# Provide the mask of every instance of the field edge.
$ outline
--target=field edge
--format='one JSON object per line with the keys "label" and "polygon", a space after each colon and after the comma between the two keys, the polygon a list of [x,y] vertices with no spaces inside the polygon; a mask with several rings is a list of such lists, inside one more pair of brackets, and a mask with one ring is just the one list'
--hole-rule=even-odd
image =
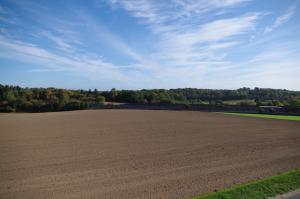
{"label": "field edge", "polygon": [[300,168],[298,168],[293,170],[273,176],[260,180],[251,182],[246,184],[239,185],[231,188],[220,190],[219,192],[211,193],[206,194],[192,197],[191,199],[265,199],[296,190],[300,188]]}
{"label": "field edge", "polygon": [[285,120],[296,121],[300,121],[300,116],[296,115],[277,115],[267,114],[251,113],[238,113],[224,112],[225,115],[231,115],[247,117],[263,118],[276,119]]}

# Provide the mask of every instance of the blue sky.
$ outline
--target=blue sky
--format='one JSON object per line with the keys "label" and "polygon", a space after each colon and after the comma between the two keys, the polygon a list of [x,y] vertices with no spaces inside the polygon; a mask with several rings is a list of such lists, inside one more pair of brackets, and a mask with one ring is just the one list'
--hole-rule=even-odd
{"label": "blue sky", "polygon": [[140,0],[92,0],[88,1],[74,0],[41,0],[37,1],[5,0],[0,0],[0,83],[32,87],[52,87],[108,90],[112,88],[123,89],[164,88],[182,88],[186,87],[203,88],[233,89],[243,87],[284,88],[294,90],[300,90],[300,27],[299,0]]}

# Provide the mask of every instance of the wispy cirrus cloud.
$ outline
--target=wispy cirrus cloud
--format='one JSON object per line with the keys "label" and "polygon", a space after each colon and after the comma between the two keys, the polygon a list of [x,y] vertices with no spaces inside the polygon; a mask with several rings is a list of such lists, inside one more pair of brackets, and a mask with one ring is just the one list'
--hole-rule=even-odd
{"label": "wispy cirrus cloud", "polygon": [[73,54],[65,55],[63,56],[43,48],[31,43],[19,41],[14,39],[10,39],[0,35],[0,57],[8,58],[12,58],[22,60],[30,63],[34,63],[43,66],[35,71],[59,71],[78,72],[84,74],[88,73],[90,75],[104,75],[102,78],[106,77],[105,75],[119,79],[126,80],[126,76],[122,75],[119,70],[120,66],[118,67],[110,63],[104,61],[100,58],[89,54],[90,53],[82,54],[76,54],[76,56]]}
{"label": "wispy cirrus cloud", "polygon": [[252,32],[255,26],[256,22],[259,18],[259,14],[250,14],[238,18],[222,19],[207,23],[183,33],[174,32],[165,33],[162,37],[159,49],[161,49],[159,53],[160,58],[170,64],[173,68],[191,66],[205,68],[213,68],[216,64],[219,65],[225,62],[226,53],[224,50],[228,49],[243,42],[236,37],[246,35]]}
{"label": "wispy cirrus cloud", "polygon": [[222,51],[244,42],[237,37],[239,36],[246,36],[255,30],[256,24],[261,17],[262,13],[250,13],[237,17],[212,20],[214,19],[207,20],[206,12],[210,15],[214,15],[212,12],[222,11],[230,9],[250,1],[245,0],[211,1],[194,1],[196,0],[184,1],[173,0],[170,2],[141,0],[143,1],[125,0],[113,0],[109,2],[115,7],[118,7],[127,11],[134,17],[139,19],[141,23],[147,25],[158,38],[156,45],[156,51],[152,53],[151,58],[156,60],[160,65],[160,71],[164,74],[172,74],[173,77],[180,78],[186,78],[181,74],[193,74],[194,78],[200,77],[206,69],[219,65],[224,64],[226,55],[227,54]]}
{"label": "wispy cirrus cloud", "polygon": [[[209,82],[205,76],[211,76],[214,80],[218,79],[218,73],[229,74],[229,79],[223,76],[223,82],[218,84],[220,88],[226,81],[231,82],[231,88],[235,81],[230,74],[248,78],[252,85],[256,82],[250,81],[251,78],[256,79],[264,75],[269,75],[268,78],[271,79],[281,73],[285,78],[293,73],[289,72],[283,73],[283,65],[290,66],[291,71],[296,70],[298,61],[291,53],[277,59],[278,63],[274,63],[273,58],[268,56],[276,54],[275,49],[268,49],[268,55],[263,51],[253,55],[254,57],[250,64],[247,60],[237,63],[227,58],[227,54],[230,53],[230,49],[236,46],[240,46],[253,39],[253,34],[258,35],[257,26],[262,19],[267,16],[265,11],[255,12],[251,12],[233,17],[229,15],[222,15],[235,7],[245,5],[251,1],[240,0],[218,1],[196,1],[192,0],[182,1],[175,0],[166,3],[158,1],[152,1],[142,0],[137,3],[133,0],[112,0],[111,3],[115,8],[118,7],[124,9],[148,28],[159,38],[157,41],[157,50],[152,54],[152,58],[159,60],[161,71],[157,76],[163,79],[167,79],[171,82],[172,78],[185,85],[189,85],[200,86],[199,80],[204,80]],[[273,29],[287,22],[293,15],[295,11],[295,7],[291,5],[284,15],[278,17],[271,29]],[[256,38],[256,42],[264,38]],[[208,83],[207,87],[212,87]],[[291,48],[291,45],[285,49]],[[258,61],[259,57],[262,61]],[[274,66],[272,69],[269,67]]]}
{"label": "wispy cirrus cloud", "polygon": [[17,22],[14,16],[9,14],[10,13],[8,9],[7,11],[7,8],[4,8],[4,7],[0,5],[0,22],[8,24],[16,24]]}
{"label": "wispy cirrus cloud", "polygon": [[[273,25],[266,28],[262,22],[271,15],[265,15],[271,12],[252,6],[259,0],[168,0],[164,1],[156,0],[95,0],[97,4],[102,3],[101,7],[91,6],[84,3],[74,3],[74,6],[63,2],[58,5],[64,8],[54,7],[59,10],[53,14],[51,8],[52,3],[29,1],[24,2],[20,1],[10,3],[15,5],[15,12],[5,4],[0,3],[0,17],[10,18],[18,22],[13,24],[3,20],[4,25],[0,26],[0,57],[28,63],[34,63],[35,69],[30,71],[46,72],[55,71],[75,73],[88,79],[96,79],[100,82],[105,79],[118,88],[153,88],[190,87],[231,88],[238,86],[255,86],[255,81],[260,82],[259,78],[267,74],[270,81],[281,74],[287,86],[288,77],[294,78],[293,72],[298,71],[297,66],[299,59],[295,54],[300,51],[295,48],[295,41],[282,48],[283,41],[286,37],[285,33],[276,35],[280,29],[267,37],[263,32],[269,32],[286,23],[295,15],[296,9],[292,4],[282,16],[278,16]],[[273,39],[278,45],[268,49],[264,47],[271,46]],[[282,56],[278,56],[278,52],[283,50],[287,53]],[[250,84],[246,84],[243,79],[247,80]]]}
{"label": "wispy cirrus cloud", "polygon": [[[252,0],[214,0],[210,1],[200,0],[180,0],[160,1],[138,0],[140,1],[132,0],[109,0],[110,5],[114,7],[120,7],[126,10],[133,16],[142,20],[142,22],[150,26],[153,32],[159,33],[169,31],[175,31],[184,27],[191,25],[196,25],[197,20],[205,18],[204,13],[209,13],[214,12],[217,10],[234,8],[235,7],[250,1]],[[194,20],[190,21],[191,17]]]}
{"label": "wispy cirrus cloud", "polygon": [[63,51],[70,52],[70,51],[74,51],[76,50],[74,46],[73,47],[74,43],[75,42],[71,42],[73,41],[68,39],[67,40],[62,37],[63,36],[54,35],[52,32],[43,30],[38,33],[37,36],[41,36],[41,37],[49,40],[54,43],[57,48]]}
{"label": "wispy cirrus cloud", "polygon": [[297,6],[296,5],[292,5],[288,7],[286,11],[285,11],[283,15],[278,16],[272,25],[265,28],[264,33],[268,33],[272,31],[282,25],[290,20],[294,15],[296,11]]}
{"label": "wispy cirrus cloud", "polygon": [[[64,27],[72,31],[77,29],[84,28],[96,42],[100,40],[104,41],[121,53],[132,59],[133,63],[129,65],[116,65],[109,62],[105,62],[102,58],[96,57],[90,52],[85,52],[85,57],[80,50],[81,46],[76,45],[72,41],[80,41],[80,37],[75,38],[69,37],[69,33],[61,34],[55,30],[49,30],[37,29],[37,36],[44,38],[52,43],[51,47],[61,50],[63,53],[56,52],[49,49],[36,46],[31,46],[31,43],[18,43],[17,40],[13,42],[15,46],[5,46],[11,50],[14,49],[20,58],[21,53],[23,59],[47,62],[54,71],[58,69],[72,71],[90,71],[95,70],[96,75],[101,71],[106,72],[110,77],[119,76],[130,79],[131,74],[135,72],[135,78],[142,77],[149,75],[152,80],[159,82],[163,81],[170,82],[176,80],[183,83],[193,85],[207,70],[227,63],[225,50],[243,42],[238,36],[247,36],[254,30],[257,22],[262,15],[259,13],[250,13],[237,17],[217,19],[207,19],[205,13],[212,13],[231,9],[249,2],[249,0],[224,0],[204,1],[189,0],[183,1],[171,0],[171,2],[142,0],[138,1],[128,0],[113,0],[109,3],[116,8],[120,8],[126,10],[130,15],[139,20],[140,24],[148,27],[157,38],[157,42],[153,44],[154,51],[147,55],[142,55],[131,47],[92,16],[83,11],[76,12],[77,23],[71,23],[67,20],[56,19],[54,16],[45,16],[56,27]],[[32,11],[37,16],[41,14],[31,6],[30,12]],[[38,5],[39,10],[43,10],[42,5]],[[128,68],[127,72],[124,68]]]}

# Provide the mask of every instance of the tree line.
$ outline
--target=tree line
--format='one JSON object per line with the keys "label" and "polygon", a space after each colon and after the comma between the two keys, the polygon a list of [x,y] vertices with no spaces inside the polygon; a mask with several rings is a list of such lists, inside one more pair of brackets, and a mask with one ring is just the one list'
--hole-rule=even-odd
{"label": "tree line", "polygon": [[92,108],[102,104],[105,102],[105,97],[100,94],[102,93],[96,90],[93,91],[77,90],[73,90],[50,88],[22,88],[18,86],[8,86],[0,85],[0,111],[5,112],[38,112],[57,111],[76,110]]}
{"label": "tree line", "polygon": [[224,102],[232,100],[237,100],[240,106],[251,106],[268,105],[287,106],[296,108],[300,108],[300,92],[281,89],[274,89],[256,88],[252,89],[248,88],[242,88],[234,90],[202,89],[191,88],[175,89],[165,90],[167,89],[135,90],[121,90],[111,89],[110,91],[86,90],[77,90],[50,88],[24,88],[17,86],[0,85],[0,112],[41,112],[54,111],[77,110],[101,107],[106,102],[137,103],[152,104],[156,103],[171,104],[198,104],[223,105]]}

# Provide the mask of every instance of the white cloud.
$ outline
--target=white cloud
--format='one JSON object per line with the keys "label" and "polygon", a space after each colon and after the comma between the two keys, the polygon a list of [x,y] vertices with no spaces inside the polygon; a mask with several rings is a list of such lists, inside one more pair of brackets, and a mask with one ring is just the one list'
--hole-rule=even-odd
{"label": "white cloud", "polygon": [[14,14],[11,13],[11,11],[4,7],[0,5],[0,22],[13,25],[18,23],[17,22],[17,21],[14,15]]}
{"label": "white cloud", "polygon": [[223,19],[210,22],[206,24],[200,26],[199,28],[195,28],[185,33],[173,33],[167,34],[167,37],[175,40],[182,41],[182,45],[187,45],[208,42],[216,42],[224,40],[237,35],[248,33],[255,27],[257,19],[259,18],[259,14],[251,14],[235,18]]}
{"label": "white cloud", "polygon": [[71,54],[64,56],[55,53],[45,49],[33,44],[19,41],[0,36],[0,56],[5,58],[9,58],[18,59],[19,61],[23,61],[33,63],[40,65],[41,69],[47,69],[53,71],[64,71],[75,72],[83,74],[96,75],[101,75],[101,78],[106,78],[108,77],[118,79],[126,80],[128,78],[119,71],[119,68],[123,66],[117,66],[107,62],[88,54],[84,55],[76,54]]}
{"label": "white cloud", "polygon": [[[295,75],[298,70],[299,61],[290,50],[292,46],[271,48],[263,52],[259,47],[269,44],[271,36],[262,44],[263,37],[258,37],[256,30],[257,25],[264,16],[262,12],[256,12],[241,14],[233,14],[229,12],[236,7],[245,5],[252,0],[171,0],[167,1],[153,0],[109,0],[114,12],[124,9],[137,23],[135,28],[145,27],[147,33],[143,33],[145,38],[153,43],[138,43],[133,39],[123,38],[125,34],[121,32],[113,32],[104,25],[110,20],[103,22],[93,14],[80,9],[62,19],[45,12],[49,8],[36,9],[35,2],[25,7],[31,9],[35,17],[40,16],[39,21],[47,21],[47,24],[34,27],[33,31],[22,36],[5,34],[0,37],[0,56],[34,64],[41,67],[34,70],[39,72],[60,71],[73,72],[80,75],[87,76],[89,80],[94,78],[98,81],[105,79],[112,84],[119,83],[119,87],[126,88],[184,87],[233,88],[243,86],[256,86],[254,81],[263,82],[260,78],[265,77],[269,83],[282,74],[284,81],[282,86],[287,86],[289,74],[295,81]],[[278,18],[271,27],[273,29],[288,21],[296,11],[290,8],[286,13]],[[232,56],[233,52],[240,53],[237,49],[247,50],[251,51],[253,57],[246,60],[238,55]],[[116,53],[114,56],[103,58],[100,52],[106,52],[98,49],[103,44],[110,52],[106,54]],[[117,64],[125,57],[128,64]],[[136,46],[149,49],[140,52]],[[35,38],[28,38],[28,34]],[[132,34],[136,34],[134,28]],[[240,60],[236,61],[237,56]]]}
{"label": "white cloud", "polygon": [[84,27],[95,39],[104,41],[108,43],[111,47],[113,47],[120,52],[128,56],[135,61],[140,62],[147,62],[145,58],[143,56],[133,49],[127,44],[120,39],[117,35],[113,33],[103,25],[89,15],[85,13],[78,14],[80,19],[84,24],[85,22],[85,27]]}
{"label": "white cloud", "polygon": [[[138,1],[130,0],[111,0],[110,2],[114,7],[118,6],[126,10],[134,17],[139,19],[149,27],[159,38],[156,44],[157,48],[157,52],[153,53],[152,58],[158,60],[161,66],[162,70],[169,70],[169,66],[174,71],[179,70],[177,66],[184,67],[190,66],[204,68],[207,66],[207,61],[210,60],[212,65],[219,62],[226,56],[224,53],[216,55],[215,50],[229,48],[239,43],[238,39],[232,37],[250,33],[255,27],[256,23],[260,16],[260,13],[252,13],[242,16],[234,18],[221,19],[209,22],[203,23],[202,19],[206,13],[218,10],[229,9],[249,1],[247,0],[215,0],[211,1],[197,0],[172,0],[171,2],[163,1],[154,1],[142,0]],[[180,70],[177,74],[181,74]]]}
{"label": "white cloud", "polygon": [[272,31],[277,28],[283,24],[287,22],[292,18],[296,11],[296,5],[293,5],[289,6],[287,10],[286,10],[284,14],[276,18],[276,19],[272,25],[265,28],[264,33],[268,33]]}
{"label": "white cloud", "polygon": [[226,52],[225,50],[235,45],[242,43],[242,40],[238,38],[239,36],[248,35],[254,30],[256,23],[260,16],[258,13],[247,14],[247,15],[235,18],[223,19],[218,20],[207,23],[195,28],[187,30],[183,33],[179,32],[170,32],[162,34],[162,39],[159,46],[160,51],[157,53],[161,58],[161,59],[168,63],[176,70],[176,66],[185,67],[191,66],[198,67],[202,67],[204,71],[206,67],[212,68],[223,63],[226,56]]}
{"label": "white cloud", "polygon": [[189,16],[190,16],[194,14],[202,14],[208,12],[214,11],[218,9],[227,9],[235,7],[247,2],[252,1],[250,0],[209,0],[211,1],[203,0],[174,0],[171,2],[174,2],[178,7],[178,11],[179,11],[177,15],[175,15],[176,17]]}
{"label": "white cloud", "polygon": [[206,81],[210,81],[214,78],[215,86],[220,87],[225,86],[223,87],[237,88],[242,86],[253,87],[262,87],[290,89],[299,90],[300,80],[297,75],[300,73],[300,60],[298,54],[299,47],[296,43],[286,42],[286,43],[283,42],[266,45],[264,49],[253,55],[253,58],[233,64],[225,64],[221,67],[214,70],[210,70],[210,78]]}
{"label": "white cloud", "polygon": [[218,43],[210,45],[210,49],[222,49],[231,47],[236,45],[240,43],[238,42],[224,42],[222,43]]}
{"label": "white cloud", "polygon": [[72,41],[67,41],[67,40],[62,38],[62,37],[54,35],[54,34],[49,31],[41,31],[37,34],[39,35],[50,40],[55,43],[56,46],[60,49],[67,52],[73,51],[76,49],[71,45]]}
{"label": "white cloud", "polygon": [[111,0],[110,3],[115,7],[119,7],[129,12],[133,17],[137,18],[153,32],[159,38],[155,44],[157,50],[150,55],[152,60],[157,60],[159,70],[153,69],[155,76],[161,79],[167,79],[174,84],[175,82],[170,79],[174,78],[178,82],[186,82],[182,85],[192,85],[192,82],[199,82],[205,72],[228,63],[225,59],[227,55],[225,50],[239,44],[243,43],[242,36],[251,37],[251,33],[255,30],[255,26],[263,13],[250,13],[240,16],[215,20],[212,17],[207,20],[207,16],[214,16],[214,13],[219,13],[243,4],[250,1],[246,0],[214,0],[210,1],[200,0],[182,0],[162,1],[154,1],[142,0],[138,1],[130,0]]}
{"label": "white cloud", "polygon": [[203,0],[174,0],[166,1],[144,0],[109,0],[108,2],[114,7],[120,7],[126,10],[133,16],[140,19],[145,23],[149,25],[153,32],[158,33],[164,32],[173,31],[179,28],[182,29],[183,26],[188,25],[187,22],[193,19],[191,25],[195,25],[194,22],[197,21],[197,18],[203,18],[205,13],[210,12],[210,15],[214,15],[215,10],[225,9],[229,9],[250,1],[252,0],[209,0],[211,1]]}

